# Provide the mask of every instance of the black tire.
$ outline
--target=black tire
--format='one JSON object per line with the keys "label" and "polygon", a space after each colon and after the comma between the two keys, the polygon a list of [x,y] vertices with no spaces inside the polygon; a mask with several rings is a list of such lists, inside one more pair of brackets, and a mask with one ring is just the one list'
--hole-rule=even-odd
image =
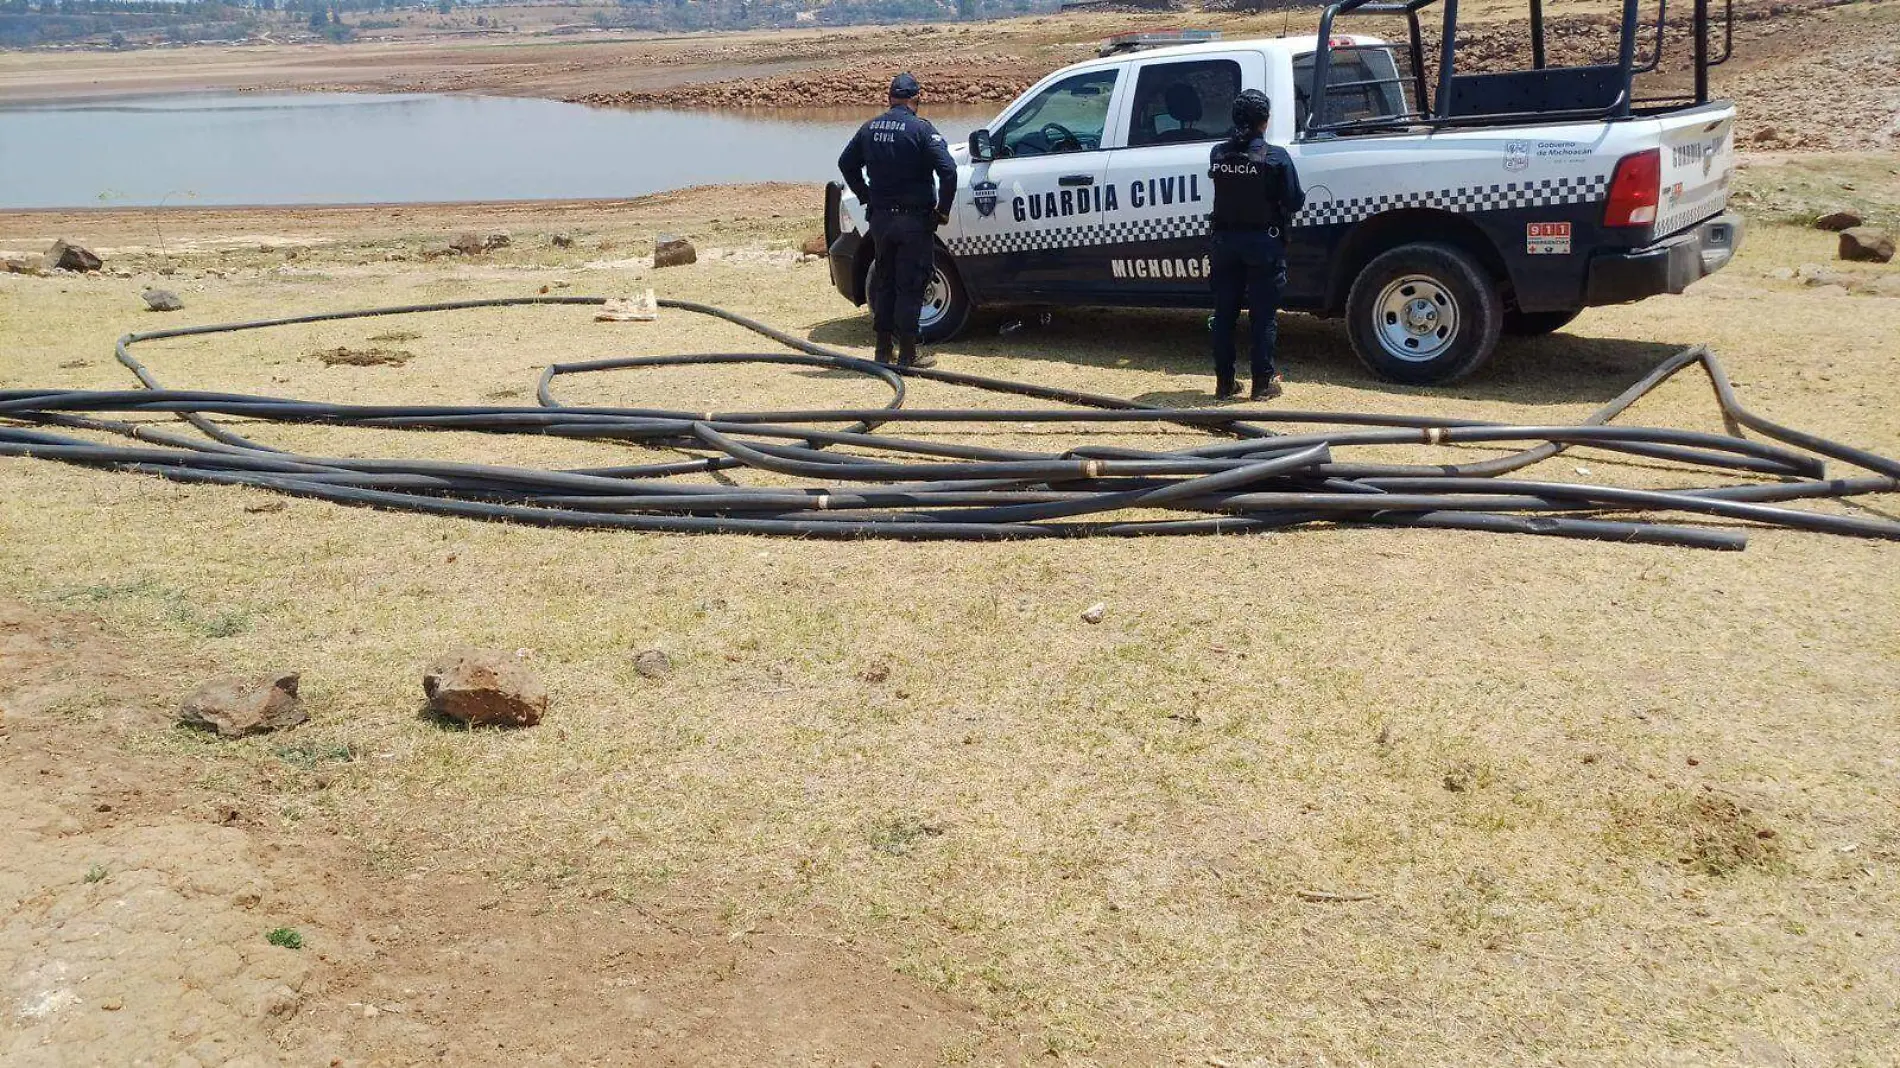
{"label": "black tire", "polygon": [[1547,311],[1543,312],[1525,312],[1514,310],[1506,310],[1503,326],[1503,334],[1515,337],[1532,337],[1553,333],[1571,322],[1580,314],[1580,310]]}
{"label": "black tire", "polygon": [[[919,339],[926,344],[934,344],[952,340],[964,330],[975,307],[950,255],[940,247],[934,250],[933,278],[927,285],[923,314],[920,318]],[[866,266],[865,285],[868,293],[869,281],[875,262],[875,250]],[[946,298],[940,306],[934,301],[938,287],[942,287]]]}
{"label": "black tire", "polygon": [[1398,247],[1377,256],[1360,271],[1349,292],[1346,311],[1349,338],[1359,359],[1376,374],[1394,381],[1417,385],[1450,383],[1471,374],[1489,358],[1497,346],[1505,313],[1497,285],[1473,256],[1451,245],[1419,242]]}

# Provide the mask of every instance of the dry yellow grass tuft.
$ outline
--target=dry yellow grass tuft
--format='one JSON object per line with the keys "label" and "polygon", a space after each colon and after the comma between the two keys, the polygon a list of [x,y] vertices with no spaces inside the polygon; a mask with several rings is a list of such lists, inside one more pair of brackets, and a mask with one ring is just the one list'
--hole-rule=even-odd
{"label": "dry yellow grass tuft", "polygon": [[[145,650],[148,671],[177,693],[211,670],[300,669],[311,722],[294,741],[358,754],[313,785],[261,740],[223,746],[140,719],[124,742],[200,764],[205,782],[284,826],[337,827],[391,873],[462,873],[580,903],[716,915],[736,939],[767,926],[895,947],[891,967],[972,1001],[1044,1050],[1079,1063],[1728,1063],[1765,1042],[1803,1063],[1892,1064],[1900,983],[1900,821],[1891,744],[1900,723],[1900,571],[1892,545],[1766,531],[1741,555],[1388,529],[1129,542],[911,546],[555,532],[346,509],[303,501],[255,515],[264,494],[10,460],[0,468],[0,593],[92,611]],[[1891,454],[1899,451],[1900,299],[1813,294],[1766,272],[1823,255],[1828,235],[1768,228],[1730,270],[1682,297],[1587,313],[1566,334],[1517,345],[1472,383],[1441,391],[1374,382],[1351,361],[1337,325],[1292,317],[1282,329],[1290,399],[1302,407],[1431,411],[1523,421],[1574,420],[1683,343],[1711,342],[1733,367],[1745,402],[1774,418]],[[650,325],[604,325],[573,309],[448,315],[179,340],[144,350],[172,385],[373,401],[527,396],[543,363],[610,355],[756,347],[733,328],[672,315]],[[197,319],[519,293],[556,280],[605,294],[653,285],[863,350],[868,327],[828,291],[821,264],[762,271],[712,263],[648,276],[522,261],[482,268],[362,263],[318,250],[297,271],[185,282]],[[1193,399],[1209,387],[1195,314],[1079,311],[1006,342],[983,330],[943,352],[949,367],[1152,399]],[[0,279],[0,388],[126,384],[104,353],[133,315],[140,281]],[[523,650],[554,694],[545,723],[518,733],[447,731],[417,716],[421,666],[461,643]],[[875,400],[873,383],[827,374],[739,367],[602,375],[561,385],[574,400],[759,408]],[[299,450],[583,464],[629,456],[603,444],[270,426],[257,436]],[[296,354],[363,343],[395,325],[415,358],[402,366],[317,368]],[[1635,420],[1719,428],[1702,386],[1683,380],[1643,402]],[[1577,450],[1541,470],[1668,485],[1680,472]],[[118,717],[115,708],[75,697],[60,707],[77,722]],[[926,385],[914,404],[972,403],[964,392]],[[666,651],[672,674],[643,677],[633,655]],[[1023,431],[1039,448],[1084,432]]]}

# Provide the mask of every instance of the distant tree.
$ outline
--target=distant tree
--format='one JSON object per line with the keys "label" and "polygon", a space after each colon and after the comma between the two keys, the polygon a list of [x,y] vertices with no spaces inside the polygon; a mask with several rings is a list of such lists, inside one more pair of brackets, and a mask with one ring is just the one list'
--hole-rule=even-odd
{"label": "distant tree", "polygon": [[124,50],[127,46],[127,40],[122,32],[114,32],[111,36],[110,41],[110,45],[113,50]]}
{"label": "distant tree", "polygon": [[437,0],[436,9],[440,15],[446,15],[450,14],[453,8],[453,0]]}
{"label": "distant tree", "polygon": [[977,14],[977,0],[958,0],[957,7],[959,20],[970,20],[975,18]]}
{"label": "distant tree", "polygon": [[321,33],[327,28],[328,22],[325,11],[319,8],[312,11],[309,17],[308,24],[310,31]]}

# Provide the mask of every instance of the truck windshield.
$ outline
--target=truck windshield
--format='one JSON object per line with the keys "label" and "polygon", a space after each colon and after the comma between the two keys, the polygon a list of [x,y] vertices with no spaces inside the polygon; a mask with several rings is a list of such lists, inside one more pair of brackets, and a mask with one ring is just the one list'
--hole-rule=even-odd
{"label": "truck windshield", "polygon": [[1043,90],[1017,110],[1003,125],[997,138],[999,158],[1092,150],[1100,147],[1113,93],[1120,72],[1118,67],[1081,73],[1059,81]]}
{"label": "truck windshield", "polygon": [[[1412,110],[1406,91],[1406,84],[1391,49],[1384,46],[1349,46],[1332,49],[1321,119],[1322,125],[1409,115]],[[1296,129],[1305,129],[1311,104],[1309,99],[1315,60],[1313,52],[1295,57],[1293,68],[1296,93]]]}

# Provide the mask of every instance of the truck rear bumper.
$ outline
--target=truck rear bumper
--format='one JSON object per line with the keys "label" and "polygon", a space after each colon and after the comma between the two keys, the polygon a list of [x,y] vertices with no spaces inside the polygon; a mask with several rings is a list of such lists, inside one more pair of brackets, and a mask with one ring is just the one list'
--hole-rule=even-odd
{"label": "truck rear bumper", "polygon": [[1591,260],[1585,291],[1585,304],[1592,306],[1630,302],[1663,293],[1681,293],[1688,285],[1724,267],[1739,248],[1743,234],[1743,220],[1738,213],[1724,213],[1649,247],[1622,253],[1600,253]]}

